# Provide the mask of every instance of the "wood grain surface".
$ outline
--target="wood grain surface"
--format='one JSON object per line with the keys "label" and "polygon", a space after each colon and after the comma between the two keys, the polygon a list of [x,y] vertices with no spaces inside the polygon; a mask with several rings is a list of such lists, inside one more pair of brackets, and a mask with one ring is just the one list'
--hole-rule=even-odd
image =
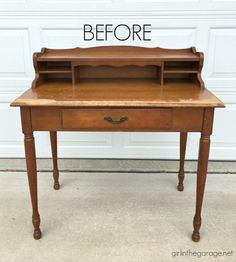
{"label": "wood grain surface", "polygon": [[118,107],[121,106],[132,107],[136,106],[143,107],[222,107],[225,105],[209,91],[206,89],[202,89],[195,83],[181,81],[178,83],[175,82],[166,84],[162,86],[154,79],[85,79],[74,85],[69,82],[49,82],[43,83],[37,88],[28,90],[11,104],[13,106],[65,106],[76,107],[85,106],[89,107],[98,106]]}

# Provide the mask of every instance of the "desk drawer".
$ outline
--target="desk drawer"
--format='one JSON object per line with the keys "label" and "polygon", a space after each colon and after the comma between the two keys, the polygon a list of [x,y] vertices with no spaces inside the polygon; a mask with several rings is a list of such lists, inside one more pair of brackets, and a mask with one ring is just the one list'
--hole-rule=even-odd
{"label": "desk drawer", "polygon": [[62,109],[62,125],[64,129],[90,130],[107,131],[145,131],[164,130],[168,129],[172,127],[172,109]]}

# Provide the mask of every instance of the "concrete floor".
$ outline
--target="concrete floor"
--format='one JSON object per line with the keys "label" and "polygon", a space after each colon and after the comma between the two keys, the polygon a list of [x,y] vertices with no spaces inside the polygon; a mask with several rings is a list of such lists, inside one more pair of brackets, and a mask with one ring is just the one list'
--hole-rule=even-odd
{"label": "concrete floor", "polygon": [[[176,174],[172,173],[159,174],[155,173],[125,173],[61,172],[61,189],[57,191],[53,190],[51,173],[40,172],[38,176],[39,180],[39,201],[43,236],[41,240],[35,241],[32,237],[31,210],[26,172],[5,171],[0,173],[0,262],[39,262],[43,261],[64,262],[76,261],[83,262],[115,262],[132,261],[136,262],[157,261],[236,261],[236,176],[232,174],[209,174],[206,188],[201,235],[201,240],[198,244],[191,241],[192,225],[195,201],[195,175],[187,173],[185,183],[185,191],[181,193],[176,190]],[[201,252],[229,252],[227,256],[212,258],[212,253],[202,253],[204,257],[196,259],[196,253],[199,257]],[[179,251],[192,252],[192,256],[176,256]]]}

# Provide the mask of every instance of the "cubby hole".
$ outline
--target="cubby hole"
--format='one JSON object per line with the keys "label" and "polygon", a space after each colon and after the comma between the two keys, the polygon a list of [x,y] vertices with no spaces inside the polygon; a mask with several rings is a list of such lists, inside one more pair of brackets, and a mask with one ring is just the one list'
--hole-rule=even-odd
{"label": "cubby hole", "polygon": [[157,66],[150,65],[146,66],[124,65],[126,66],[108,66],[104,65],[94,66],[89,66],[84,65],[80,66],[77,66],[73,67],[73,77],[74,83],[77,83],[84,80],[93,78],[96,79],[113,79],[117,78],[122,79],[155,79],[159,82],[161,82],[162,74],[161,67]]}
{"label": "cubby hole", "polygon": [[39,62],[39,73],[44,74],[55,74],[53,73],[67,74],[72,73],[71,64],[71,62],[63,61],[59,61],[57,62]]}
{"label": "cubby hole", "polygon": [[120,67],[108,66],[98,66],[94,67],[88,66],[81,66],[78,68],[79,72],[79,78],[131,78],[157,78],[157,68],[154,66],[124,66]]}
{"label": "cubby hole", "polygon": [[196,61],[169,61],[164,63],[164,74],[175,73],[173,74],[186,73],[197,73],[198,71],[198,62]]}
{"label": "cubby hole", "polygon": [[197,76],[197,74],[187,73],[181,73],[177,74],[173,73],[168,73],[164,75],[164,85],[170,83],[188,83],[199,83]]}
{"label": "cubby hole", "polygon": [[54,73],[46,75],[46,77],[48,80],[52,79],[56,79],[61,80],[66,79],[72,81],[72,79],[71,74],[65,74],[57,73]]}

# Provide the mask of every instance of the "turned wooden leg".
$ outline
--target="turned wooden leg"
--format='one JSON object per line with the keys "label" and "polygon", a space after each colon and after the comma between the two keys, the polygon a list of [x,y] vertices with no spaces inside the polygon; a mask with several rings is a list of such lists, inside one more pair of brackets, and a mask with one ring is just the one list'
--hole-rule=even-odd
{"label": "turned wooden leg", "polygon": [[50,134],[51,147],[53,162],[53,171],[54,185],[54,189],[57,190],[60,188],[59,179],[59,175],[57,159],[57,132],[51,131]]}
{"label": "turned wooden leg", "polygon": [[203,126],[200,139],[199,150],[198,162],[197,175],[196,197],[196,208],[193,223],[194,230],[192,236],[192,240],[196,242],[200,241],[200,232],[199,232],[201,225],[201,213],[204,193],[207,174],[208,163],[210,146],[210,136],[212,132],[213,119],[214,115],[214,109],[209,108],[211,109],[205,109],[203,122]]}
{"label": "turned wooden leg", "polygon": [[38,206],[37,185],[37,173],[36,164],[35,145],[34,140],[33,133],[24,133],[24,138],[25,150],[26,160],[28,179],[30,192],[32,205],[33,214],[32,217],[32,221],[34,228],[34,233],[33,235],[35,239],[40,239],[41,237],[40,224],[40,216],[38,210]]}
{"label": "turned wooden leg", "polygon": [[198,167],[197,174],[197,178],[196,199],[196,209],[193,224],[194,230],[192,236],[192,240],[196,242],[200,241],[200,235],[199,231],[201,226],[201,212],[203,200],[205,186],[207,174],[208,161],[210,145],[210,135],[206,134],[201,134],[199,152]]}
{"label": "turned wooden leg", "polygon": [[178,191],[183,191],[184,189],[184,183],[183,185],[184,177],[184,166],[185,158],[186,148],[187,136],[187,132],[181,132],[180,135],[180,161],[178,177],[178,185],[177,187]]}

